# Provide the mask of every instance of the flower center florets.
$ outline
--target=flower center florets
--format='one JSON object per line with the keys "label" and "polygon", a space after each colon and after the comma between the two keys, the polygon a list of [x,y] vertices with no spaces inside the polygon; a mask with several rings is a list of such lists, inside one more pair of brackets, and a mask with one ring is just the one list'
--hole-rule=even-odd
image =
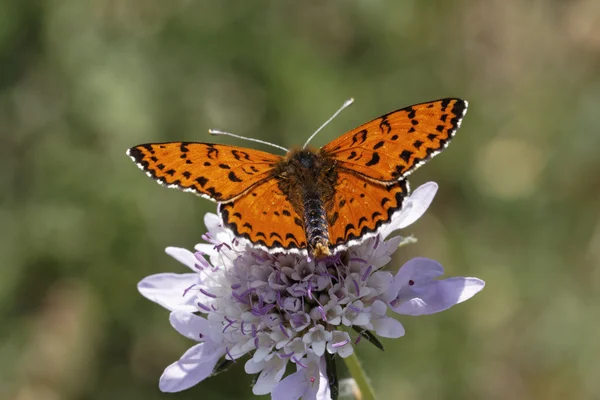
{"label": "flower center florets", "polygon": [[[214,244],[221,254],[227,253],[230,258],[229,267],[211,269],[200,265],[206,275],[197,292],[198,311],[205,314],[213,327],[219,329],[228,345],[228,358],[235,359],[248,352],[255,350],[254,359],[270,357],[273,352],[281,358],[289,358],[296,362],[309,352],[322,356],[326,348],[331,354],[352,345],[352,338],[349,333],[356,335],[349,327],[371,328],[370,306],[384,288],[372,288],[368,286],[369,278],[378,271],[366,260],[351,257],[344,253],[321,260],[311,260],[299,255],[275,255],[260,251],[236,251],[229,246]],[[198,259],[204,258],[203,253],[195,253]]]}

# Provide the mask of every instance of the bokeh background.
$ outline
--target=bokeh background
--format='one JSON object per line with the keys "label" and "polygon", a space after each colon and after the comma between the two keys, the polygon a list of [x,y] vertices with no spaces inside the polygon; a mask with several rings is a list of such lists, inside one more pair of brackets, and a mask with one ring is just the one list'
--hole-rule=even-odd
{"label": "bokeh background", "polygon": [[[357,100],[312,142],[319,146],[342,133],[381,114],[414,103],[451,96],[469,99],[470,108],[459,134],[446,152],[411,177],[412,186],[434,179],[441,187],[429,213],[404,233],[417,235],[419,243],[396,253],[391,269],[418,255],[439,259],[449,275],[477,276],[487,281],[487,288],[470,301],[439,315],[400,318],[407,331],[405,338],[384,341],[387,351],[382,354],[367,343],[357,349],[381,399],[600,399],[600,3],[595,0],[389,1],[55,0],[1,0],[0,5],[0,399],[165,399],[156,386],[161,372],[192,344],[169,327],[167,311],[139,296],[135,283],[148,274],[187,269],[164,254],[165,246],[193,247],[204,231],[203,215],[215,205],[194,196],[162,188],[143,175],[123,152],[138,143],[178,140],[249,144],[228,138],[209,138],[207,128],[217,128],[290,146],[301,143],[349,97]],[[239,363],[229,371],[169,399],[251,399],[250,380]]]}

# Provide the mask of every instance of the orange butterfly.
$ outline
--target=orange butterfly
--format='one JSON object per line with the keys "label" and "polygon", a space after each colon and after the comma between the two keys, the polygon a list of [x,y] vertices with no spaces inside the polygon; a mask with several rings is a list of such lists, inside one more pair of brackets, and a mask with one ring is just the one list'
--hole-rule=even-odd
{"label": "orange butterfly", "polygon": [[375,235],[381,226],[390,222],[393,214],[401,209],[410,189],[406,177],[446,147],[456,132],[467,109],[467,101],[455,98],[448,98],[411,106],[386,114],[342,135],[318,150],[304,148],[288,152],[284,157],[253,149],[218,144],[183,142],[144,144],[130,148],[127,153],[140,168],[161,184],[191,192],[219,203],[218,210],[224,224],[237,237],[247,239],[256,246],[272,252],[308,252],[317,258],[330,255]]}

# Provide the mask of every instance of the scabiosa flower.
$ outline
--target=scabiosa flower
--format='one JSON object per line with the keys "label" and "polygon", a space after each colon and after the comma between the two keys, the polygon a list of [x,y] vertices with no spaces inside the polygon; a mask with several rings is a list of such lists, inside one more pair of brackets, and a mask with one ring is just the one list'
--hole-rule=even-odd
{"label": "scabiosa flower", "polygon": [[[396,274],[382,270],[405,238],[389,234],[416,221],[427,209],[437,190],[437,184],[430,182],[416,189],[403,208],[378,235],[331,257],[316,260],[295,254],[272,254],[251,247],[237,240],[224,228],[216,214],[206,214],[205,221],[208,232],[202,237],[207,243],[197,245],[194,252],[169,246],[165,251],[194,271],[186,274],[158,274],[147,277],[139,283],[138,288],[142,295],[170,310],[170,322],[177,332],[199,343],[192,347],[176,362],[167,367],[160,379],[160,390],[167,392],[181,391],[201,382],[220,368],[221,363],[233,362],[247,355],[244,367],[248,374],[259,374],[252,391],[257,395],[271,393],[272,399],[330,399],[330,379],[325,366],[326,356],[336,354],[343,358],[350,356],[362,338],[381,347],[376,337],[397,338],[405,334],[402,323],[386,315],[388,310],[405,315],[421,315],[439,312],[470,298],[483,288],[484,282],[476,278],[459,277],[437,280],[445,271],[438,262],[424,258],[415,258],[403,265]],[[296,371],[283,378],[289,362],[296,365]]]}

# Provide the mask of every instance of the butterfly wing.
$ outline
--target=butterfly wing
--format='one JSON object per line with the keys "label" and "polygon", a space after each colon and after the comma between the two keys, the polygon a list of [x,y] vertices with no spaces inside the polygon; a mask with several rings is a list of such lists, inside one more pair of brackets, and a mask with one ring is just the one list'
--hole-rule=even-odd
{"label": "butterfly wing", "polygon": [[282,158],[266,152],[233,146],[203,143],[181,142],[172,142],[168,143],[144,144],[130,148],[127,153],[138,166],[159,183],[168,187],[178,188],[185,191],[189,191],[213,201],[226,202],[234,199],[270,177],[273,169]]}
{"label": "butterfly wing", "polygon": [[255,186],[238,198],[230,202],[219,204],[218,211],[225,226],[232,231],[236,237],[242,237],[267,250],[273,252],[283,251],[290,252],[299,252],[306,247],[306,237],[303,222],[288,199],[279,188],[278,179],[272,178],[261,184]]}
{"label": "butterfly wing", "polygon": [[415,105],[392,112],[367,123],[343,135],[324,146],[321,151],[335,159],[339,167],[351,170],[367,178],[389,184],[407,176],[446,147],[456,132],[467,109],[467,101],[450,98]]}
{"label": "butterfly wing", "polygon": [[374,235],[382,225],[389,223],[393,214],[401,209],[405,198],[410,193],[407,180],[400,180],[388,185],[361,178],[354,173],[339,172],[333,201],[328,210],[328,218],[330,242],[334,247],[334,253],[339,248],[343,248],[356,244],[369,237]]}

